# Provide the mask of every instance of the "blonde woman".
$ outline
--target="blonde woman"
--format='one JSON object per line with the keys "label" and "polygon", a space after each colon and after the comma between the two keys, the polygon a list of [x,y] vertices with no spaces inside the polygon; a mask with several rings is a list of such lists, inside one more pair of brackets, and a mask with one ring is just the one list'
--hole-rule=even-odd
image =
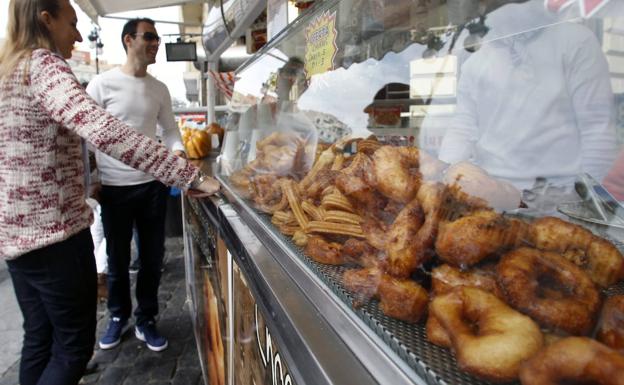
{"label": "blonde woman", "polygon": [[197,168],[149,138],[141,135],[107,113],[90,99],[72,73],[65,59],[70,57],[74,42],[83,40],[76,27],[77,17],[68,0],[10,0],[7,39],[0,52],[0,259],[6,260],[24,320],[24,338],[20,368],[20,385],[48,384],[53,385],[77,384],[91,355],[95,340],[96,314],[96,269],[89,226],[92,220],[92,213],[85,201],[81,137],[99,150],[135,168],[151,174],[163,183],[195,191],[198,196],[211,194],[219,189],[218,181],[202,175]]}

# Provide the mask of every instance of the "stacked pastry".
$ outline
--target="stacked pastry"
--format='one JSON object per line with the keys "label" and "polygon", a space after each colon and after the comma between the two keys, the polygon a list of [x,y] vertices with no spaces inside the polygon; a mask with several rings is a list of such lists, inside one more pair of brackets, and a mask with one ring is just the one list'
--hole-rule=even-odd
{"label": "stacked pastry", "polygon": [[[345,140],[318,151],[311,169],[300,177],[293,173],[248,174],[253,190],[251,198],[272,214],[272,221],[281,232],[290,236],[313,260],[325,264],[358,266],[344,273],[343,285],[354,294],[355,307],[375,298],[386,315],[411,323],[426,319],[427,336],[431,343],[449,348],[454,352],[460,369],[488,381],[505,382],[520,378],[524,384],[551,384],[568,381],[577,383],[624,384],[624,313],[624,299],[615,297],[603,302],[604,291],[624,277],[624,257],[614,245],[580,226],[550,216],[529,222],[496,212],[484,198],[467,193],[460,182],[471,175],[453,172],[456,183],[442,183],[444,165],[416,148],[384,146],[372,138],[365,140]],[[358,151],[347,157],[343,151],[354,143]],[[420,284],[428,273],[431,278],[430,289]],[[600,342],[588,338],[595,335]]]}

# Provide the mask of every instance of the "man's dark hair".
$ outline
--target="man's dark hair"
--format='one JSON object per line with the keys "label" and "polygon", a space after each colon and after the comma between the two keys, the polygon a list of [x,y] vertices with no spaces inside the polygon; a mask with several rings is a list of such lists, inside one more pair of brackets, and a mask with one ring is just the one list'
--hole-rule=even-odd
{"label": "man's dark hair", "polygon": [[127,52],[127,47],[124,42],[124,37],[127,35],[133,35],[137,33],[137,27],[140,22],[145,22],[151,24],[153,27],[155,24],[154,20],[147,18],[136,18],[128,21],[124,26],[122,30],[121,37],[122,44],[125,51]]}

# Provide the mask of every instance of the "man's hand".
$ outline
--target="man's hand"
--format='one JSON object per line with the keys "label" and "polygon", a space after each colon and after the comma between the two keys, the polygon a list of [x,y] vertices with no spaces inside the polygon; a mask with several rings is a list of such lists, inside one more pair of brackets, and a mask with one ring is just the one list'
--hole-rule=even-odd
{"label": "man's hand", "polygon": [[199,198],[206,197],[212,195],[216,193],[220,190],[220,183],[215,179],[211,177],[207,177],[196,189],[190,189],[187,191],[187,195],[194,198]]}

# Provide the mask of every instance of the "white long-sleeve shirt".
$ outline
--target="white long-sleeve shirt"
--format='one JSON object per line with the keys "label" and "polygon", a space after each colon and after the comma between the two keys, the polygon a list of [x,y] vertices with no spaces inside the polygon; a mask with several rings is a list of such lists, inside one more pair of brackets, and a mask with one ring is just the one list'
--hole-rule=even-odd
{"label": "white long-sleeve shirt", "polygon": [[[175,122],[171,105],[171,99],[166,85],[148,74],[144,77],[137,77],[126,74],[119,68],[115,68],[95,77],[88,85],[86,90],[94,100],[111,114],[144,135],[154,139],[161,136],[165,145],[172,150],[184,150],[180,137],[179,130]],[[101,184],[115,186],[134,185],[149,182],[154,180],[153,176],[132,168],[105,154],[97,151],[96,158]]]}
{"label": "white long-sleeve shirt", "polygon": [[[519,189],[530,188],[538,175],[557,185],[570,185],[579,172],[588,172],[600,181],[606,174],[614,159],[617,149],[613,115],[613,95],[611,90],[608,66],[596,37],[584,26],[572,23],[564,23],[547,27],[525,34],[504,38],[484,45],[463,64],[458,86],[456,118],[444,137],[439,155],[441,160],[451,163],[469,160],[483,168],[491,175],[510,181]],[[514,18],[521,18],[523,14],[516,12]]]}

